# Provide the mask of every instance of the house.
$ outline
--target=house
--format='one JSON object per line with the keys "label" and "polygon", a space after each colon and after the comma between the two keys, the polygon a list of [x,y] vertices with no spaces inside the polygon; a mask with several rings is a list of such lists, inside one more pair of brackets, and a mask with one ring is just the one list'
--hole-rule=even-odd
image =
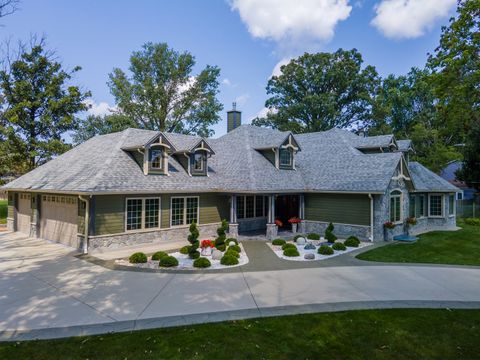
{"label": "house", "polygon": [[404,222],[407,217],[417,217],[417,223],[410,231],[417,233],[438,229],[455,229],[455,194],[458,189],[418,163],[408,161],[408,153],[412,150],[410,141],[397,141],[393,135],[363,137],[339,128],[317,133],[297,134],[240,124],[240,111],[233,110],[228,113],[229,133],[217,139],[135,129],[95,137],[4,186],[8,194],[8,229],[59,242],[82,250],[117,247],[144,243],[172,241],[187,238],[189,223],[197,222],[202,238],[214,237],[221,219],[229,220],[229,236],[252,232],[262,232],[271,239],[288,226],[288,220],[293,217],[301,217],[300,231],[323,233],[329,222],[334,222],[336,236],[343,237],[354,235],[365,241],[384,241],[384,222],[391,221],[396,225],[392,231],[394,235],[404,233]]}
{"label": "house", "polygon": [[457,193],[457,200],[474,200],[476,191],[474,188],[470,188],[465,182],[457,179],[456,175],[456,171],[462,167],[462,162],[458,160],[455,160],[448,163],[441,171],[439,175],[444,179],[451,183],[453,185],[461,190]]}

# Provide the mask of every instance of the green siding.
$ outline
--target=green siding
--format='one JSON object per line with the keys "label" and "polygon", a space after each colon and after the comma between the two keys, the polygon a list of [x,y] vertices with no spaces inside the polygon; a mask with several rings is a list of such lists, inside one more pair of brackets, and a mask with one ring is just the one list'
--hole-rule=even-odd
{"label": "green siding", "polygon": [[227,196],[221,196],[213,194],[200,195],[200,224],[207,224],[219,222],[223,219],[229,220],[229,205]]}
{"label": "green siding", "polygon": [[95,196],[95,219],[94,221],[95,235],[101,235],[121,233],[125,231],[124,217],[125,217],[125,195],[107,195],[105,196]]}
{"label": "green siding", "polygon": [[370,200],[367,195],[353,194],[307,194],[305,197],[305,220],[328,222],[359,225],[370,225]]}

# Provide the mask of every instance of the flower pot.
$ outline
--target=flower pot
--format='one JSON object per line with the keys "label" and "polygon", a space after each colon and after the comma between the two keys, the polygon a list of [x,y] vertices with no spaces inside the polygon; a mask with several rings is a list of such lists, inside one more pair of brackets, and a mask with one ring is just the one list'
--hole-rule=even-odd
{"label": "flower pot", "polygon": [[206,248],[202,248],[201,253],[204,256],[211,256],[212,252],[212,248],[210,247],[204,247]]}
{"label": "flower pot", "polygon": [[297,223],[293,223],[292,226],[292,231],[293,233],[297,233],[297,228],[298,224]]}

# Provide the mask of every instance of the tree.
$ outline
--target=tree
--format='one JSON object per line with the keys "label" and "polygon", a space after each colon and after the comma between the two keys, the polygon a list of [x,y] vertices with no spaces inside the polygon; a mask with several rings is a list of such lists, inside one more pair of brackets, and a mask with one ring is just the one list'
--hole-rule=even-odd
{"label": "tree", "polygon": [[462,168],[458,170],[456,174],[459,179],[465,181],[470,187],[474,188],[478,191],[480,191],[480,121],[475,119],[472,123],[466,138],[465,145],[462,152],[464,159]]}
{"label": "tree", "polygon": [[348,51],[340,49],[333,53],[320,53],[312,54],[306,53],[298,58],[291,60],[288,64],[281,67],[281,74],[270,79],[267,86],[267,94],[273,95],[264,104],[270,110],[265,118],[258,118],[253,121],[253,125],[266,126],[285,131],[289,130],[297,133],[321,131],[337,127],[343,128],[355,126],[364,126],[371,118],[372,105],[379,82],[379,77],[374,67],[368,66],[362,69],[363,60],[361,54],[355,49]]}
{"label": "tree", "polygon": [[18,6],[20,2],[19,0],[1,0],[0,3],[0,18],[13,14],[14,12],[18,10]]}
{"label": "tree", "polygon": [[220,120],[218,113],[224,108],[217,99],[220,71],[218,67],[208,65],[196,75],[192,74],[196,59],[188,52],[180,53],[170,48],[164,43],[156,44],[148,43],[143,46],[141,51],[134,52],[130,58],[130,67],[131,77],[127,76],[121,69],[115,68],[109,76],[109,85],[111,92],[115,98],[118,109],[118,113],[130,117],[136,123],[139,128],[205,136],[210,136],[214,132],[208,128]]}
{"label": "tree", "polygon": [[129,117],[119,114],[111,114],[103,116],[91,115],[80,121],[73,136],[73,140],[75,144],[81,143],[97,135],[102,135],[110,133],[122,131],[128,128],[137,127],[137,124]]}
{"label": "tree", "polygon": [[9,156],[12,163],[22,163],[16,165],[24,171],[28,171],[69,149],[70,145],[65,143],[61,136],[67,132],[75,128],[76,121],[75,114],[88,108],[83,101],[91,94],[87,92],[82,92],[78,87],[66,84],[71,80],[72,74],[80,70],[78,66],[69,72],[63,70],[61,64],[53,59],[52,54],[44,50],[44,41],[42,40],[28,48],[22,47],[17,59],[8,64],[6,68],[0,72],[0,92],[3,99],[0,131],[4,141],[3,149]]}

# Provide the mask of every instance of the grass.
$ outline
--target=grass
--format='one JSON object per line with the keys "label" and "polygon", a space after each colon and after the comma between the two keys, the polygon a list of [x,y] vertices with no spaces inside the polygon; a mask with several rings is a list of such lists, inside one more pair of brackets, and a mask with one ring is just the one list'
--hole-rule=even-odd
{"label": "grass", "polygon": [[459,221],[458,225],[463,229],[454,232],[448,231],[436,231],[420,235],[416,243],[394,243],[374,249],[358,255],[357,258],[362,260],[387,262],[410,263],[428,263],[445,264],[468,265],[480,265],[480,227],[469,225]]}
{"label": "grass", "polygon": [[478,345],[480,341],[480,310],[414,309],[390,309],[311,314],[197,325],[192,326],[52,340],[6,343],[0,343],[0,359],[9,359],[174,359],[321,359],[470,359],[478,358]]}
{"label": "grass", "polygon": [[0,224],[6,224],[7,212],[7,200],[0,200]]}

